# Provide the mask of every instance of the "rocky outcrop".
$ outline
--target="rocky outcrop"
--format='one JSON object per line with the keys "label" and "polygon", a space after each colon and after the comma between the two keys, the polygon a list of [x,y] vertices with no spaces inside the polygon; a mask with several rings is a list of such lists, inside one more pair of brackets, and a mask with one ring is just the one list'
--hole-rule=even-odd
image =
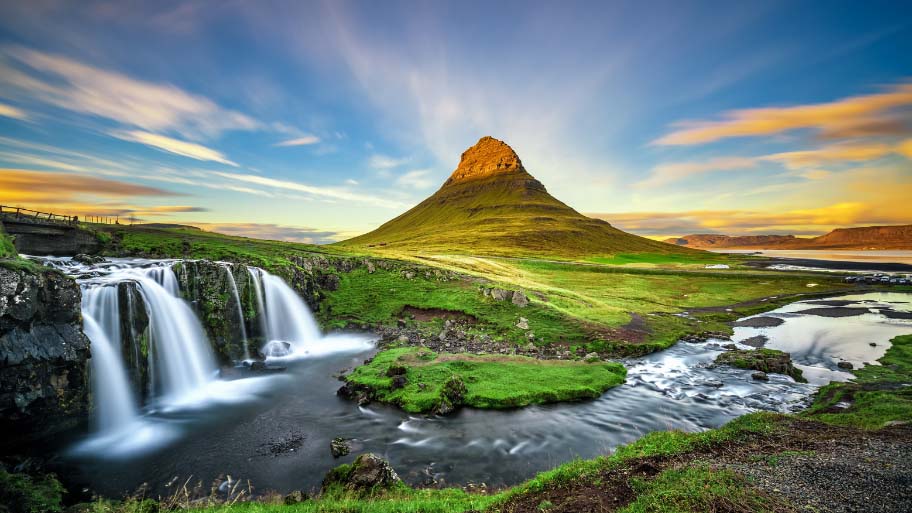
{"label": "rocky outcrop", "polygon": [[[774,373],[787,375],[800,382],[807,381],[803,378],[802,371],[793,365],[789,354],[781,351],[770,349],[742,350],[735,349],[719,354],[714,363],[718,365],[722,364],[744,369],[759,371],[763,373]],[[763,379],[763,377],[756,377],[753,379]]]}
{"label": "rocky outcrop", "polygon": [[399,484],[401,480],[395,471],[386,460],[373,453],[366,453],[358,456],[352,464],[341,465],[330,471],[323,480],[322,487],[323,493],[335,488],[340,488],[348,492],[361,493],[366,493],[384,490]]}
{"label": "rocky outcrop", "polygon": [[80,426],[87,421],[90,398],[88,382],[89,341],[81,331],[80,290],[75,281],[53,270],[26,266],[6,267],[0,261],[0,444],[8,445],[36,442]]}

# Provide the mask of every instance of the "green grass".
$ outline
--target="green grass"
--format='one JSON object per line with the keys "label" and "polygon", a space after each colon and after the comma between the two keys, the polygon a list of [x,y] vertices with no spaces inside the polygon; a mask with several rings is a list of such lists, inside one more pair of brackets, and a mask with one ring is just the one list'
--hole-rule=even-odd
{"label": "green grass", "polygon": [[292,265],[291,259],[296,256],[311,256],[315,253],[324,254],[339,254],[330,247],[288,242],[247,238],[227,235],[190,228],[151,228],[140,226],[130,226],[92,225],[98,231],[100,240],[106,239],[106,253],[110,255],[124,255],[166,258],[183,258],[234,261],[271,269],[276,267]]}
{"label": "green grass", "polygon": [[[465,385],[465,393],[459,404],[473,407],[502,409],[559,401],[572,401],[597,397],[610,388],[624,382],[626,372],[621,364],[610,362],[547,361],[518,356],[438,355],[426,349],[414,348],[400,348],[380,352],[371,362],[356,369],[347,379],[351,383],[368,387],[373,390],[377,400],[397,405],[406,411],[415,413],[432,411],[447,399],[446,383],[455,376]],[[409,384],[396,390],[391,389],[391,368],[404,370]]]}
{"label": "green grass", "polygon": [[18,254],[9,235],[6,232],[1,222],[0,224],[0,259],[15,258],[19,255]]}
{"label": "green grass", "polygon": [[593,257],[587,260],[594,263],[609,265],[635,265],[654,266],[665,265],[688,266],[704,266],[710,264],[719,264],[736,265],[742,262],[745,258],[734,255],[708,252],[678,254],[674,253],[660,253],[647,252],[643,253],[624,253],[603,257]]}
{"label": "green grass", "polygon": [[53,475],[39,476],[31,476],[19,473],[9,473],[0,467],[0,505],[6,506],[2,510],[14,513],[39,513],[58,512],[63,509],[62,504],[64,488]]}
{"label": "green grass", "polygon": [[619,510],[619,513],[666,513],[720,511],[749,511],[756,512],[781,511],[781,503],[762,494],[750,486],[744,477],[727,470],[712,470],[705,466],[696,466],[688,468],[667,470],[650,480],[634,479],[631,484],[637,496],[633,503]]}
{"label": "green grass", "polygon": [[[877,429],[892,421],[912,422],[912,380],[912,335],[902,335],[891,339],[892,344],[883,357],[879,359],[881,366],[869,365],[853,371],[856,377],[853,383],[832,383],[819,390],[814,404],[805,414],[815,419],[834,424],[851,426],[866,429]],[[849,402],[851,406],[841,411],[834,411],[834,406],[841,401]]]}

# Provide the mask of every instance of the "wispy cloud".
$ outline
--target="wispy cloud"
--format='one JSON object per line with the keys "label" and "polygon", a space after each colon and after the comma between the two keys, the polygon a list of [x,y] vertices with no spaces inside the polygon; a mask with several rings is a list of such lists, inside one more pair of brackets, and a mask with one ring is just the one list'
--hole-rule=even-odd
{"label": "wispy cloud", "polygon": [[199,144],[183,141],[157,134],[136,130],[130,131],[112,131],[111,135],[121,139],[147,145],[166,152],[187,157],[198,160],[215,162],[237,167],[237,164],[218,151],[206,147]]}
{"label": "wispy cloud", "polygon": [[306,135],[304,136],[280,142],[274,145],[279,147],[300,146],[312,145],[320,142],[320,138],[314,135]]}
{"label": "wispy cloud", "polygon": [[4,103],[0,103],[0,116],[22,120],[28,120],[29,118],[28,114],[24,111],[18,108]]}
{"label": "wispy cloud", "polygon": [[56,196],[67,197],[72,194],[88,194],[100,196],[178,196],[179,194],[158,188],[80,174],[51,172],[16,169],[0,169],[0,187],[3,191],[5,197],[17,198],[38,196],[45,197],[52,197]]}
{"label": "wispy cloud", "polygon": [[429,176],[432,170],[426,169],[419,169],[407,172],[396,179],[396,183],[401,186],[417,189],[425,189],[434,185],[434,181]]}
{"label": "wispy cloud", "polygon": [[396,158],[380,154],[375,154],[370,157],[369,162],[370,167],[382,170],[386,170],[398,167],[408,162],[409,158]]}
{"label": "wispy cloud", "polygon": [[146,130],[160,132],[174,131],[190,138],[213,137],[227,130],[254,130],[262,128],[262,123],[240,112],[224,108],[207,98],[189,93],[169,84],[162,84],[136,79],[117,72],[95,67],[64,57],[16,46],[8,46],[0,49],[0,53],[7,58],[7,62],[0,61],[0,81],[7,95],[14,94],[18,97],[44,102],[63,109],[96,116]]}
{"label": "wispy cloud", "polygon": [[659,187],[697,175],[722,171],[740,170],[755,167],[756,159],[740,157],[718,157],[705,161],[682,162],[661,164],[653,168],[652,173],[648,178],[635,184],[637,188]]}
{"label": "wispy cloud", "polygon": [[213,171],[213,175],[238,181],[272,188],[284,191],[291,191],[302,192],[326,200],[345,200],[387,208],[402,208],[406,205],[398,201],[388,199],[384,197],[355,193],[341,189],[315,186],[291,181],[274,179],[263,176],[246,174],[221,172]]}
{"label": "wispy cloud", "polygon": [[762,159],[779,162],[789,169],[800,169],[838,164],[862,162],[874,160],[884,157],[894,152],[894,146],[885,143],[873,142],[858,143],[854,142],[829,145],[816,149],[778,153],[762,157]]}
{"label": "wispy cloud", "polygon": [[813,129],[829,137],[862,131],[873,131],[879,134],[888,133],[895,129],[902,133],[908,130],[907,126],[897,122],[891,111],[912,105],[912,83],[903,83],[888,88],[882,93],[849,97],[830,102],[795,106],[748,109],[731,111],[723,114],[721,120],[684,122],[677,124],[679,128],[653,142],[658,145],[688,145],[703,144],[734,137],[760,136],[771,135],[798,129]]}

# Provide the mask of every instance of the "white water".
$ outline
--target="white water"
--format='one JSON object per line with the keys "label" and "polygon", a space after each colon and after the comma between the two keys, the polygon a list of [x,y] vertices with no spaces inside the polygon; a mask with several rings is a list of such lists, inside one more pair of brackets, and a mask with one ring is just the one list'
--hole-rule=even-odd
{"label": "white water", "polygon": [[260,269],[252,267],[247,267],[248,274],[253,285],[255,294],[255,299],[257,307],[257,315],[259,323],[260,332],[263,334],[267,334],[267,325],[265,312],[264,299],[260,276],[262,272]]}
{"label": "white water", "polygon": [[[95,419],[95,430],[102,432],[113,432],[122,430],[131,423],[138,413],[137,407],[121,357],[102,327],[91,315],[84,313],[84,330],[92,345],[92,356],[91,360],[94,397],[97,408]],[[116,301],[116,287],[99,287],[114,291],[114,301]]]}
{"label": "white water", "polygon": [[[205,385],[216,377],[217,367],[209,342],[198,319],[186,301],[176,296],[155,280],[144,275],[134,275],[133,279],[139,284],[139,289],[147,309],[150,325],[150,349],[152,360],[153,392],[166,400],[175,400]],[[171,282],[177,284],[173,271],[169,268],[156,268],[156,274],[163,275],[166,286]]]}
{"label": "white water", "polygon": [[[320,330],[309,309],[297,294],[280,278],[260,270],[259,274],[261,278],[265,301],[267,344],[263,351],[269,356],[281,357],[291,353],[306,354],[311,347],[319,343],[322,337]],[[291,345],[287,350],[283,342]]]}
{"label": "white water", "polygon": [[233,275],[232,269],[229,265],[225,265],[224,269],[227,274],[232,293],[234,299],[239,321],[239,325],[244,349],[244,356],[245,360],[251,359],[250,358],[248,339],[243,312],[243,307],[241,303],[236,282]]}

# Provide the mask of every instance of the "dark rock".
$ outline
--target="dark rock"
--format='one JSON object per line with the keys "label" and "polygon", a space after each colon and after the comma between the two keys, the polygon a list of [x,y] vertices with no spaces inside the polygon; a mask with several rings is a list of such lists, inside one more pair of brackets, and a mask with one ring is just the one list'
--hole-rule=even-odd
{"label": "dark rock", "polygon": [[732,326],[739,327],[749,327],[756,328],[775,327],[780,325],[785,322],[783,319],[775,317],[761,316],[738,321],[732,323]]}
{"label": "dark rock", "polygon": [[84,425],[88,418],[89,400],[88,369],[89,363],[89,341],[81,331],[80,289],[74,280],[48,268],[12,270],[0,266],[0,446],[18,446],[22,443],[37,442]]}
{"label": "dark rock", "polygon": [[735,344],[729,343],[730,344],[725,344],[721,346],[723,349],[730,350],[737,350],[737,346]]}
{"label": "dark rock", "polygon": [[284,496],[283,501],[285,505],[293,505],[301,503],[308,499],[308,495],[300,490],[296,490]]}
{"label": "dark rock", "polygon": [[847,370],[852,370],[854,367],[852,363],[847,361],[841,361],[837,363],[837,367],[840,369]]}
{"label": "dark rock", "polygon": [[395,390],[403,388],[408,384],[408,378],[404,375],[397,375],[392,378],[390,386],[390,390]]}
{"label": "dark rock", "polygon": [[713,365],[729,365],[737,368],[754,370],[769,373],[787,374],[797,381],[805,382],[801,370],[794,367],[789,354],[781,351],[769,349],[757,349],[755,350],[733,350],[720,354],[716,359]]}
{"label": "dark rock", "polygon": [[334,458],[338,458],[349,454],[351,448],[348,440],[341,437],[337,437],[330,441],[330,447],[331,453]]}
{"label": "dark rock", "polygon": [[106,262],[106,260],[104,257],[97,255],[90,255],[82,253],[72,256],[71,260],[80,263],[87,265],[91,265]]}
{"label": "dark rock", "polygon": [[877,345],[875,342],[871,342],[870,344],[869,342],[869,346],[874,347],[878,346]]}
{"label": "dark rock", "polygon": [[757,335],[741,341],[742,344],[757,348],[763,347],[768,341],[767,337],[763,335]]}
{"label": "dark rock", "polygon": [[388,377],[401,376],[406,374],[408,369],[406,367],[399,365],[391,365],[386,372],[386,376]]}
{"label": "dark rock", "polygon": [[757,371],[757,372],[752,373],[751,377],[755,380],[762,381],[768,381],[769,379],[767,373],[761,371]]}
{"label": "dark rock", "polygon": [[323,480],[322,489],[324,493],[334,487],[340,487],[345,490],[360,493],[370,492],[382,489],[387,489],[401,483],[399,476],[386,460],[373,453],[366,453],[358,456],[352,464],[339,466],[329,472]]}

